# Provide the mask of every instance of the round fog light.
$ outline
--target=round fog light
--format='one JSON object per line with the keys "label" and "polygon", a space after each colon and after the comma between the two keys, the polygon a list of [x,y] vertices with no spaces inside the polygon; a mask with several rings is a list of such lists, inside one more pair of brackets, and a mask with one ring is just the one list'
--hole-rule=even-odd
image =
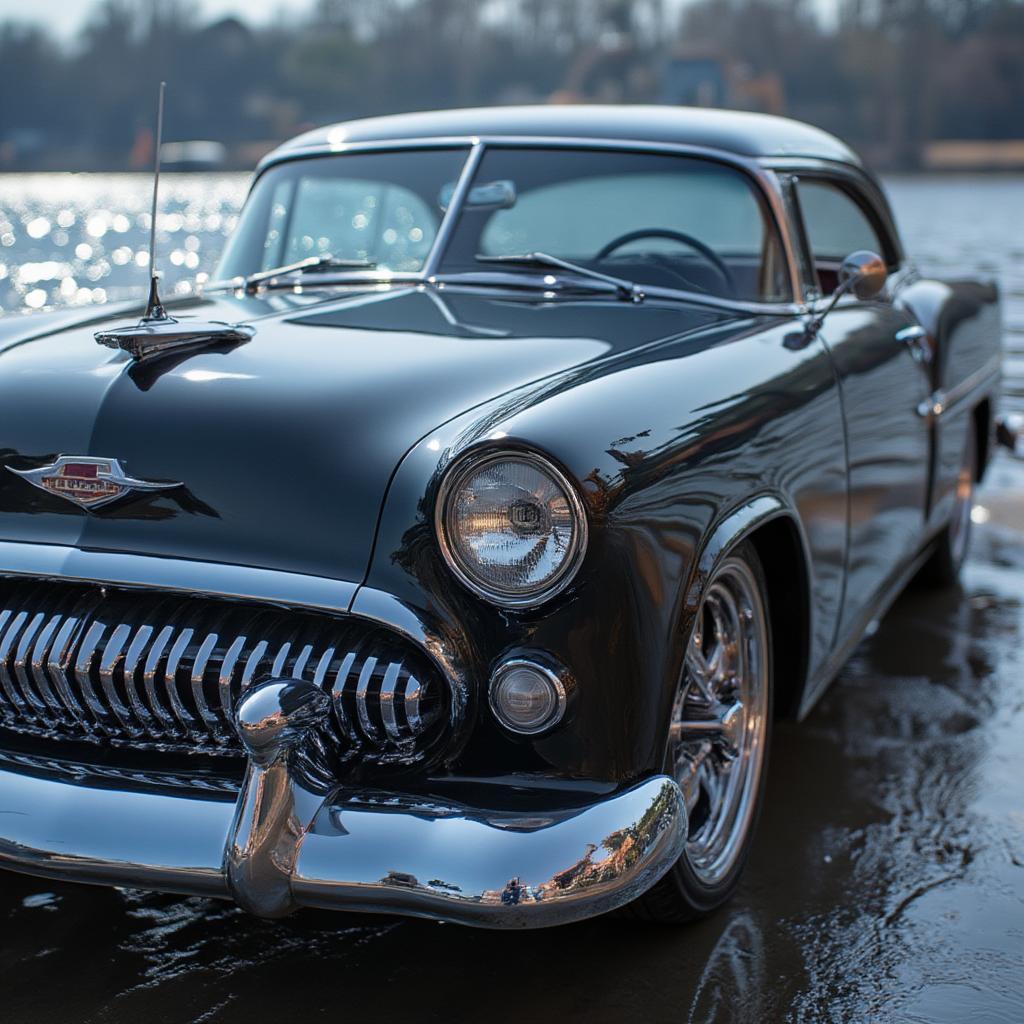
{"label": "round fog light", "polygon": [[489,699],[492,710],[502,725],[511,731],[525,735],[533,735],[547,730],[559,722],[564,714],[566,702],[565,688],[557,675],[549,669],[530,661],[518,659],[505,662],[494,671],[489,688]]}

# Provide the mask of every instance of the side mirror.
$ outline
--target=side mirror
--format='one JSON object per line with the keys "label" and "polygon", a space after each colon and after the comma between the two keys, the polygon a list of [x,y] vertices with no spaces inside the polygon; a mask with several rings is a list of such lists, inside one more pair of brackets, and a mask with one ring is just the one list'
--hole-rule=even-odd
{"label": "side mirror", "polygon": [[860,250],[852,253],[844,259],[839,269],[837,295],[851,291],[859,299],[866,300],[877,296],[884,288],[888,275],[885,263],[878,254],[867,250]]}
{"label": "side mirror", "polygon": [[810,344],[817,336],[827,316],[843,296],[851,292],[859,299],[866,300],[877,296],[884,288],[888,275],[886,266],[880,255],[868,250],[857,250],[843,260],[838,272],[838,284],[825,308],[811,316],[800,331],[790,333],[784,340],[784,345],[791,350],[799,350]]}

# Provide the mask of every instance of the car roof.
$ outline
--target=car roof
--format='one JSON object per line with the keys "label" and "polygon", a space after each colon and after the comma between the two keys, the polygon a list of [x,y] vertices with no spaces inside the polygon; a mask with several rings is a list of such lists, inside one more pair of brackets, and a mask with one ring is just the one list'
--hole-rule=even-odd
{"label": "car roof", "polygon": [[266,158],[266,163],[311,152],[336,150],[346,144],[399,142],[405,140],[462,137],[542,137],[680,144],[713,149],[753,159],[793,157],[833,161],[860,166],[860,159],[842,141],[818,128],[791,119],[763,114],[706,108],[644,105],[535,105],[470,108],[419,112],[352,120],[314,129],[285,143]]}

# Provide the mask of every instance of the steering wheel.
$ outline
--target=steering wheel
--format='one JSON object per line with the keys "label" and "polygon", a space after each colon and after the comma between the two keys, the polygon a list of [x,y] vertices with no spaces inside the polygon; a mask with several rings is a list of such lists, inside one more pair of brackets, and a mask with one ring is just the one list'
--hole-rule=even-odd
{"label": "steering wheel", "polygon": [[683,232],[662,228],[651,228],[631,231],[618,236],[603,246],[593,259],[602,261],[624,245],[643,238],[660,238],[672,240],[689,247],[708,262],[722,279],[733,298],[737,293],[736,282],[730,269],[717,253],[697,239]]}

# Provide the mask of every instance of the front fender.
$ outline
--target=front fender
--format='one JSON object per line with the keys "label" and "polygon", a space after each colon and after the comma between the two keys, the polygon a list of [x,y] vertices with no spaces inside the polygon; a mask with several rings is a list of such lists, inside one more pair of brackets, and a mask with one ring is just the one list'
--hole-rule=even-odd
{"label": "front fender", "polygon": [[[684,605],[705,553],[783,509],[797,521],[812,520],[813,536],[802,527],[816,583],[811,642],[820,661],[830,654],[845,562],[846,471],[841,416],[830,357],[820,344],[796,352],[784,346],[790,322],[734,323],[676,340],[604,368],[577,372],[545,389],[515,393],[444,425],[412,449],[395,473],[384,507],[366,584],[434,623],[458,647],[479,711],[473,734],[453,767],[456,771],[530,771],[623,784],[662,768],[664,715],[680,671],[685,645]],[[529,447],[551,457],[580,488],[590,519],[590,545],[572,585],[537,609],[498,610],[461,587],[444,563],[433,529],[434,498],[440,476],[453,459],[470,450],[485,447]],[[536,739],[512,739],[495,724],[481,699],[495,661],[511,649],[540,648],[568,668],[577,683],[572,711],[555,731]]]}

